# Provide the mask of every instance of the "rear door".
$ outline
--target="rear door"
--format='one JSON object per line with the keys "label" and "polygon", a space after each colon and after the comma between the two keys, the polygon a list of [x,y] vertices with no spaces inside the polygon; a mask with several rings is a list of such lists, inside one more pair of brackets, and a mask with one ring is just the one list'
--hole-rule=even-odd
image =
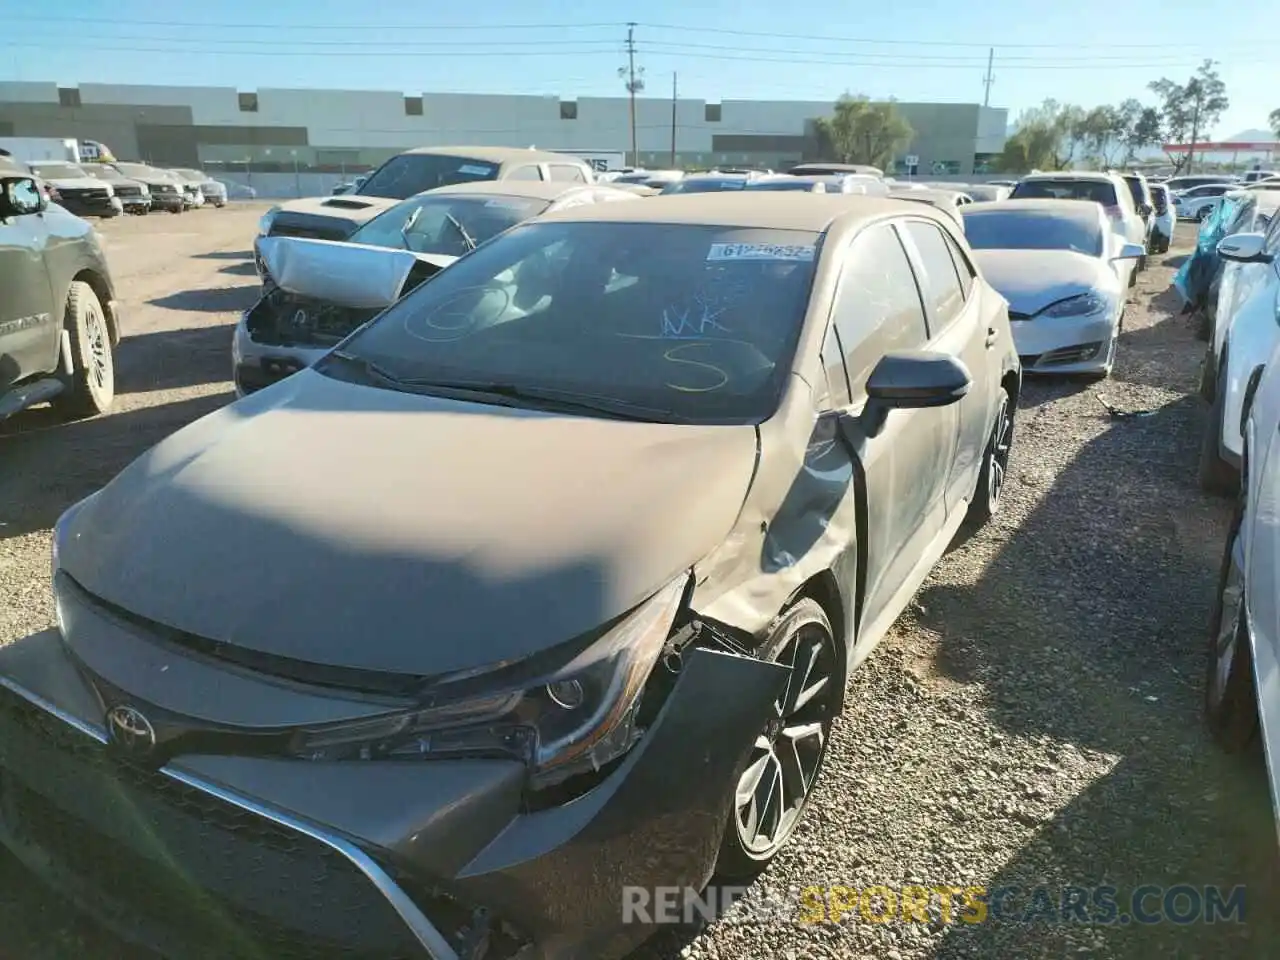
{"label": "rear door", "polygon": [[[51,373],[56,366],[62,311],[54,309],[50,281],[45,264],[48,230],[42,213],[36,212],[0,221],[0,390],[33,375]],[[32,210],[39,210],[39,192],[33,181],[21,180],[10,187],[16,200],[30,204]]]}
{"label": "rear door", "polygon": [[957,443],[947,482],[947,511],[963,510],[975,489],[993,415],[994,391],[999,374],[990,355],[999,344],[999,332],[984,321],[984,307],[979,301],[981,287],[974,282],[976,272],[958,245],[934,222],[910,219],[901,225],[924,300],[928,322],[930,349],[957,357],[968,369],[973,381],[970,391],[957,405],[959,413]]}
{"label": "rear door", "polygon": [[[888,351],[927,349],[928,331],[923,306],[908,255],[893,224],[884,223],[866,229],[851,242],[838,283],[831,315],[837,343],[843,356],[849,390],[850,434],[865,475],[867,499],[865,592],[862,623],[878,625],[883,617],[892,617],[903,601],[899,595],[905,589],[914,589],[914,578],[944,528],[946,484],[956,438],[957,412],[955,406],[928,409],[891,411],[882,433],[871,439],[862,434],[854,419],[867,405],[866,381],[875,366]],[[840,394],[838,368],[824,347],[824,357],[833,394]],[[879,630],[875,626],[861,639],[872,643]]]}

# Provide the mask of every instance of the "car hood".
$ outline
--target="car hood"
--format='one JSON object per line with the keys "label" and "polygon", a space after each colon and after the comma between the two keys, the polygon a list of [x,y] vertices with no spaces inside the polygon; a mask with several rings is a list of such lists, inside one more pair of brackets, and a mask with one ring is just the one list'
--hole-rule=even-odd
{"label": "car hood", "polygon": [[272,282],[284,291],[352,308],[382,308],[396,302],[400,297],[406,280],[416,264],[425,263],[440,270],[457,260],[454,256],[423,254],[353,243],[274,236],[267,236],[258,240],[258,249]]}
{"label": "car hood", "polygon": [[67,178],[57,177],[53,178],[42,177],[45,182],[59,189],[73,190],[94,189],[99,189],[107,185],[107,182],[90,177],[75,177]]}
{"label": "car hood", "polygon": [[359,226],[403,201],[391,198],[338,195],[326,197],[311,198],[289,201],[281,205],[275,215],[275,224],[306,228],[324,228],[343,231],[342,236],[347,236]]}
{"label": "car hood", "polygon": [[1070,251],[1002,250],[975,250],[974,254],[984,277],[1009,303],[1010,312],[1033,315],[1050,304],[1069,296],[1095,290],[1111,293],[1118,290],[1119,281],[1107,262],[1101,259]]}
{"label": "car hood", "polygon": [[670,425],[582,418],[389,391],[340,381],[308,369],[210,415],[163,440],[66,519],[60,539],[61,568],[92,594],[144,618],[217,642],[315,664],[429,676],[519,659],[577,638],[625,612],[719,544],[733,527],[754,471],[757,443],[755,427]]}

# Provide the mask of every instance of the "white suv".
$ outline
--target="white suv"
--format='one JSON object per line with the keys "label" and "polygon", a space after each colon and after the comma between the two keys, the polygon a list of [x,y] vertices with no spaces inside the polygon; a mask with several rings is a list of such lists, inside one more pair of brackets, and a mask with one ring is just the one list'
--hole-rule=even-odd
{"label": "white suv", "polygon": [[[1128,242],[1140,245],[1146,250],[1148,242],[1148,226],[1136,206],[1129,186],[1121,176],[1107,172],[1060,171],[1052,173],[1039,173],[1025,176],[1014,186],[1009,199],[1068,199],[1094,201],[1102,206],[1114,230]],[[1146,268],[1146,255],[1139,260],[1135,273]]]}

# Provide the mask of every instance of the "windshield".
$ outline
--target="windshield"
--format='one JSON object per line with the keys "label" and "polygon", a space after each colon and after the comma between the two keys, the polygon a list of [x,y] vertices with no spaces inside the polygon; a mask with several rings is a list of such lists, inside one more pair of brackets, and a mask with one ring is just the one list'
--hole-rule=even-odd
{"label": "windshield", "polygon": [[127,177],[143,177],[156,178],[160,172],[144,164],[124,162],[126,163],[117,163],[114,165],[116,169]]}
{"label": "windshield", "polygon": [[46,179],[82,179],[87,177],[87,173],[77,165],[67,162],[33,162],[31,166],[37,174]]}
{"label": "windshield", "polygon": [[1091,224],[1079,218],[1066,217],[1037,212],[998,211],[962,212],[966,238],[972,249],[1068,250],[1093,256],[1102,255],[1104,238],[1099,224]]}
{"label": "windshield", "polygon": [[816,183],[806,180],[796,179],[792,180],[756,181],[744,185],[744,190],[795,191],[815,192]]}
{"label": "windshield", "polygon": [[760,421],[773,413],[789,370],[814,274],[818,235],[811,232],[647,223],[544,221],[524,224],[457,262],[388,310],[345,344],[343,350],[401,380],[472,381],[536,390],[554,390],[652,409],[651,419],[706,422]]}
{"label": "windshield", "polygon": [[462,195],[434,196],[429,194],[405,201],[368,222],[348,238],[348,242],[428,253],[461,256],[477,245],[546,210],[550,205],[550,201],[512,196],[466,196]]}
{"label": "windshield", "polygon": [[404,199],[435,188],[459,183],[494,180],[498,178],[499,164],[462,157],[437,154],[403,154],[390,160],[369,176],[356,192],[361,195]]}
{"label": "windshield", "polygon": [[711,178],[697,178],[678,181],[666,185],[662,191],[663,195],[686,193],[718,192],[728,190],[740,190],[744,188],[746,180],[742,178],[727,178],[723,179]]}
{"label": "windshield", "polygon": [[1066,178],[1059,180],[1040,179],[1020,181],[1014,188],[1010,199],[1038,198],[1069,199],[1094,201],[1105,206],[1116,206],[1118,202],[1114,185],[1108,182]]}

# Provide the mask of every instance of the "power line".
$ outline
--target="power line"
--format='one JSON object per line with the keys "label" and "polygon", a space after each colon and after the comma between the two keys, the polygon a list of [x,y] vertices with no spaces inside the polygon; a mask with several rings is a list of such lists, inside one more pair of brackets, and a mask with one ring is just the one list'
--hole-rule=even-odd
{"label": "power line", "polygon": [[[958,54],[885,53],[767,47],[697,43],[693,42],[657,40],[644,42],[640,45],[647,48],[657,45],[667,48],[688,48],[694,50],[726,51],[736,53],[766,53],[802,56],[863,57],[889,58],[914,62],[934,60],[944,60],[956,62],[984,63],[989,57],[975,55],[968,57]],[[1091,55],[1078,57],[1053,57],[1054,62],[1080,62],[1093,64],[1099,61],[1116,60],[1127,61],[1135,59],[1130,55],[1120,55],[1108,56]],[[1045,55],[1013,55],[1001,54],[1000,61],[1022,61],[1043,62]],[[1190,54],[1181,56],[1168,55],[1170,62],[1185,62],[1190,59],[1200,60]],[[1153,57],[1143,57],[1143,61],[1152,61]],[[989,56],[995,48],[988,48]]]}
{"label": "power line", "polygon": [[[615,56],[618,48],[616,43],[608,47],[588,50],[544,50],[505,50],[463,51],[449,50],[433,51],[428,55],[435,58],[505,57],[510,58],[537,57],[593,56],[604,54]],[[164,53],[183,55],[205,52],[203,41],[188,41],[199,45],[195,47],[117,45],[109,46],[94,41],[90,49],[106,52],[131,52]],[[218,54],[230,56],[317,57],[315,51],[267,49],[217,50]],[[4,41],[7,48],[63,49],[76,46],[63,39],[48,42],[28,41]],[[335,51],[324,55],[329,58],[370,57],[387,58],[389,52],[381,46],[376,49],[357,51]],[[410,55],[413,51],[404,51],[404,55]]]}
{"label": "power line", "polygon": [[[361,30],[402,32],[406,30],[449,31],[503,30],[522,31],[526,30],[617,29],[618,22],[577,23],[491,24],[428,24],[416,25],[399,23],[389,24],[312,24],[281,22],[271,23],[254,21],[252,26],[256,29],[313,30],[339,30],[344,32]],[[244,30],[246,25],[242,22],[237,23],[198,21],[144,20],[125,18],[104,18],[69,16],[29,15],[5,15],[6,22],[21,21],[68,23],[92,23],[119,26],[166,26],[187,28]]]}
{"label": "power line", "polygon": [[[73,39],[99,41],[136,41],[158,43],[183,42],[201,44],[240,44],[254,46],[268,46],[276,49],[293,46],[318,47],[363,47],[385,51],[387,47],[405,46],[414,48],[441,47],[452,49],[460,47],[544,47],[550,45],[575,47],[588,45],[597,46],[604,45],[616,50],[619,45],[618,40],[607,38],[587,39],[458,41],[372,40],[334,40],[234,38],[194,38],[179,36],[144,36],[117,34],[91,34],[77,33]],[[63,43],[69,38],[59,38],[56,42]]]}
{"label": "power line", "polygon": [[[695,27],[670,24],[643,23],[638,25],[648,29],[675,31],[685,33],[698,33],[821,41],[856,44],[869,44],[987,48],[991,45],[986,42],[972,42],[929,40],[916,40],[897,38],[855,38],[824,35],[793,34],[770,31],[754,31],[707,27]],[[1078,42],[1050,44],[1032,43],[1011,43],[997,42],[997,46],[1008,49],[1149,49],[1176,47],[1203,49],[1203,45],[1194,43],[1180,44],[1157,43],[1137,44],[1082,43]],[[1219,45],[1223,48],[1239,46],[1262,47],[1271,48],[1275,42],[1267,40],[1258,40]]]}
{"label": "power line", "polygon": [[[615,22],[495,24],[407,24],[398,22],[393,24],[347,23],[256,22],[251,25],[257,29],[278,29],[292,31],[375,31],[401,33],[408,31],[452,32],[505,30],[514,31],[545,30],[614,30],[626,25]],[[839,37],[827,35],[785,33],[663,23],[635,23],[636,27],[685,34],[702,34],[804,40],[861,45],[920,46],[989,49],[991,43],[940,40],[878,37]],[[37,14],[6,15],[6,21],[100,24],[114,26],[156,26],[205,29],[245,30],[245,24],[227,22],[41,15]],[[1206,45],[1199,43],[1091,43],[1075,42],[1053,43],[1010,43],[998,41],[994,44],[1002,49],[1092,49],[1141,50],[1174,49],[1202,50]],[[1214,44],[1213,49],[1232,49],[1243,47],[1271,49],[1274,45],[1270,39]]]}

